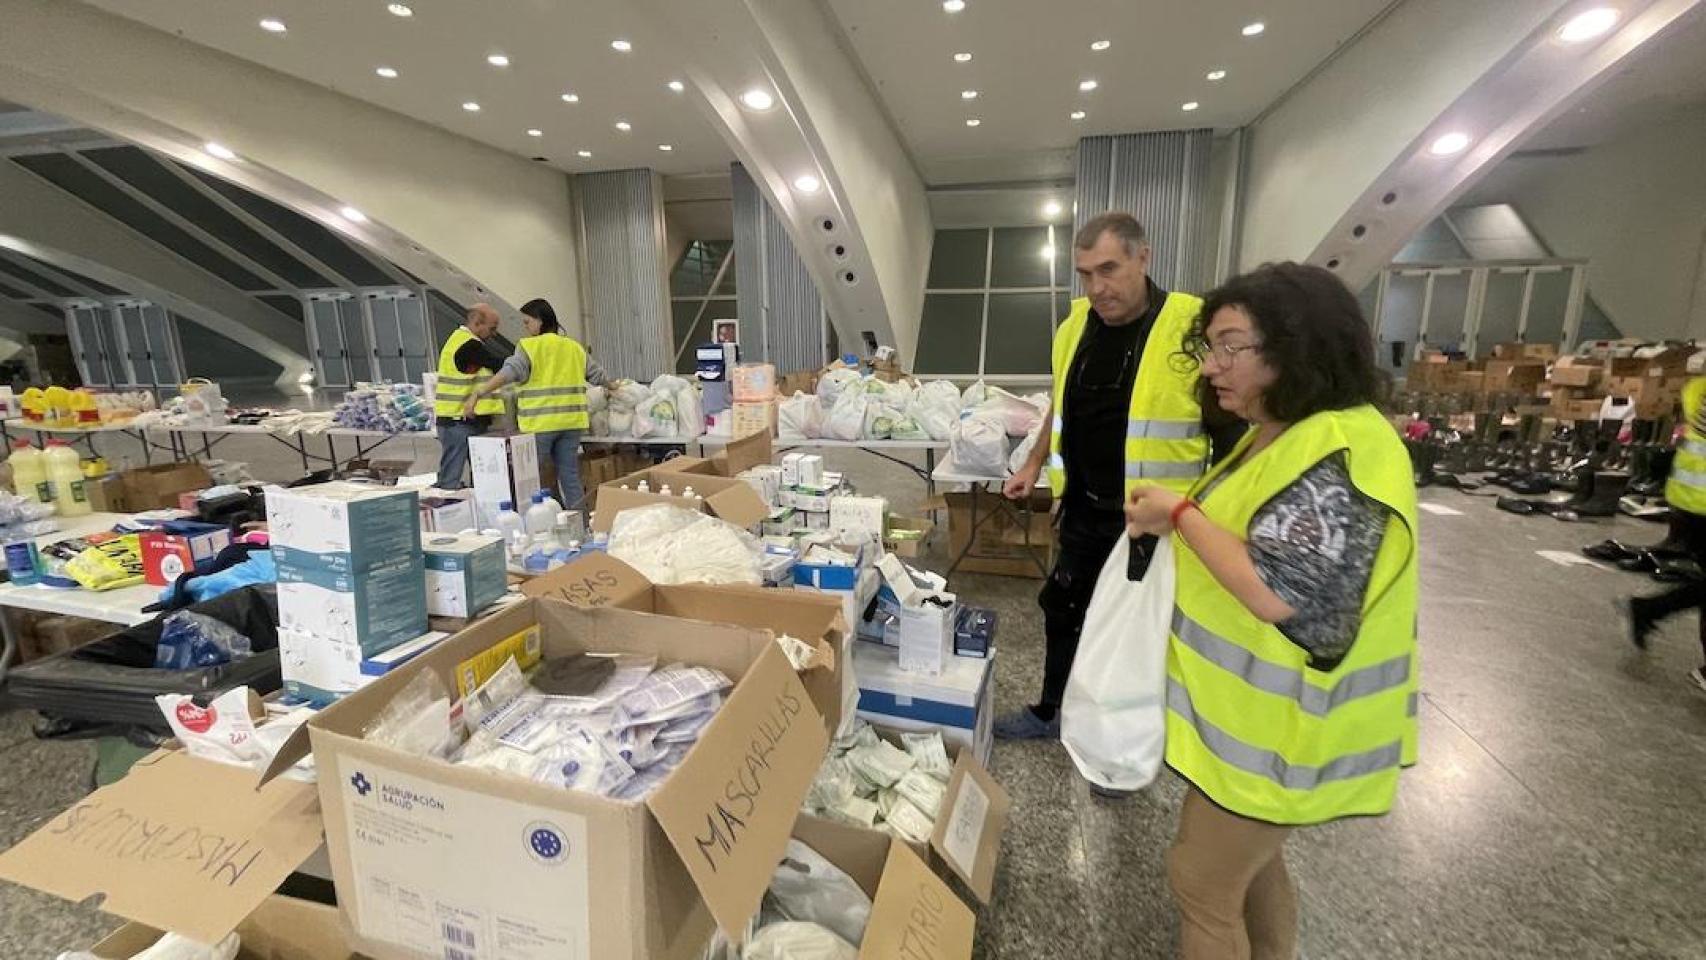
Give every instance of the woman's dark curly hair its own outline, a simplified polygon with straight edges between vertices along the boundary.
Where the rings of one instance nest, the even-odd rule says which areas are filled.
[[[1323,268],[1291,262],[1271,263],[1230,279],[1206,295],[1202,309],[1183,345],[1186,357],[1202,356],[1208,345],[1206,329],[1218,310],[1237,306],[1250,315],[1261,344],[1260,356],[1278,375],[1261,399],[1265,413],[1279,422],[1294,423],[1320,412],[1382,402],[1387,389],[1387,377],[1377,368],[1371,329],[1355,296],[1334,274]],[[1214,404],[1215,394],[1206,377],[1199,382],[1199,393],[1205,405]]]

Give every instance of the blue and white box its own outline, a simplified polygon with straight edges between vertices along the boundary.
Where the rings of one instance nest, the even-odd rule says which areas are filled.
[[[427,535],[423,541],[428,615],[464,618],[473,616],[503,596],[507,589],[506,555],[502,538],[477,535]]]
[[[853,669],[860,691],[858,715],[871,723],[900,730],[920,732],[940,731],[946,741],[971,749],[979,761],[987,765],[992,744],[994,649],[988,658],[950,657],[940,675],[930,676],[901,670],[898,649],[863,640],[853,643]]]
[[[278,634],[278,649],[287,696],[305,701],[318,708],[339,700],[424,653],[449,635],[443,632],[429,632],[370,657],[364,657],[357,646],[302,631],[280,627]]]

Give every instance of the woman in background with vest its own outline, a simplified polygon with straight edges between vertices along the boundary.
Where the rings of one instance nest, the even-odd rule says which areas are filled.
[[[521,307],[527,336],[518,341],[518,350],[504,361],[500,371],[475,388],[465,403],[464,416],[472,417],[481,398],[511,382],[520,385],[516,393],[518,425],[523,432],[535,434],[540,456],[549,458],[556,468],[559,499],[565,509],[578,510],[583,497],[578,462],[580,439],[589,424],[586,390],[587,384],[604,385],[606,374],[579,343],[563,334],[552,306],[544,299],[533,299]]]
[[[1706,566],[1706,377],[1700,376],[1699,354],[1689,360],[1689,372],[1697,375],[1684,386],[1681,405],[1684,429],[1665,488],[1665,499],[1674,512],[1673,526],[1689,556]],[[1633,597],[1628,602],[1631,639],[1638,648],[1646,650],[1652,633],[1665,618],[1690,609],[1701,610],[1699,632],[1704,664],[1692,670],[1688,679],[1706,692],[1706,582],[1694,581],[1679,584],[1663,594],[1649,597]]]
[[[1401,767],[1415,762],[1417,563],[1415,488],[1403,443],[1375,403],[1383,388],[1368,325],[1353,294],[1332,274],[1315,266],[1268,264],[1211,292],[1185,346],[1219,405],[1252,425],[1230,455],[1184,494],[1159,486],[1139,486],[1127,499],[1128,534],[1172,534],[1177,562],[1176,606],[1168,656],[1166,755],[1168,764],[1191,785],[1168,862],[1186,960],[1296,957],[1297,899],[1283,861],[1283,844],[1293,828],[1390,810]]]

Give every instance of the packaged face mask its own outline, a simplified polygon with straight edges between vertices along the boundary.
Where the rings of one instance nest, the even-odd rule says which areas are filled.
[[[722,694],[711,694],[702,704],[703,708],[697,712],[680,715],[663,724],[657,735],[657,741],[672,744],[690,744],[696,742],[705,728],[714,717],[722,702]]]
[[[610,794],[635,775],[635,770],[613,752],[603,740],[585,729],[577,728],[547,746],[536,755],[536,763],[530,775],[537,780],[565,788],[606,795]]]
[[[845,800],[836,806],[824,809],[824,814],[826,818],[866,828],[874,828],[879,812],[879,808],[876,802],[858,797],[853,797]]]
[[[875,744],[857,747],[846,754],[856,773],[878,788],[891,787],[915,765],[913,756],[885,741],[878,740]]]
[[[515,660],[512,656],[483,684],[465,697],[462,704],[463,720],[470,734],[487,725],[483,722],[487,716],[507,707],[529,689],[526,679]]]
[[[197,705],[189,695],[160,695],[155,698],[175,736],[192,756],[230,765],[245,766],[266,762],[270,756],[256,738],[256,727],[250,715],[250,690],[240,686],[221,695],[204,708]]]
[[[833,753],[845,753],[857,747],[864,746],[871,746],[881,742],[880,738],[869,724],[857,718],[853,729],[846,737],[838,738],[832,744]]]
[[[671,745],[660,758],[648,767],[636,771],[633,777],[618,786],[608,794],[613,800],[642,801],[648,797],[671,775],[688,753],[689,746],[682,744]]]
[[[838,806],[855,795],[855,781],[851,768],[844,758],[832,757],[821,767],[808,792],[807,803],[816,809],[825,809]]]
[[[681,711],[682,707],[695,701],[708,702],[708,697],[732,686],[731,681],[719,672],[705,667],[672,667],[655,672],[617,702],[614,724],[619,727],[673,718],[695,710]]]
[[[625,762],[635,769],[648,767],[659,759],[667,752],[669,744],[657,742],[656,737],[664,724],[641,724],[617,730],[613,730],[605,735],[605,741]]]
[[[895,784],[894,793],[904,798],[933,821],[937,816],[946,791],[946,784],[917,769],[913,769],[906,774]],[[889,814],[885,810],[885,817]]]
[[[952,765],[948,757],[944,742],[939,732],[930,733],[901,733],[902,746],[915,760],[918,768],[924,772],[945,782],[952,774]]]
[[[934,821],[903,797],[898,797],[884,821],[886,828],[896,836],[914,844],[927,844],[935,828]]]

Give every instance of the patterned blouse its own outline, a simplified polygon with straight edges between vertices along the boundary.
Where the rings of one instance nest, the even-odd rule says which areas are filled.
[[[1248,532],[1248,547],[1259,577],[1297,613],[1277,626],[1281,633],[1308,653],[1312,668],[1333,670],[1349,652],[1360,626],[1361,608],[1390,512],[1386,506],[1360,492],[1352,483],[1342,450],[1318,463],[1253,515]],[[1217,482],[1202,492],[1209,496]]]

